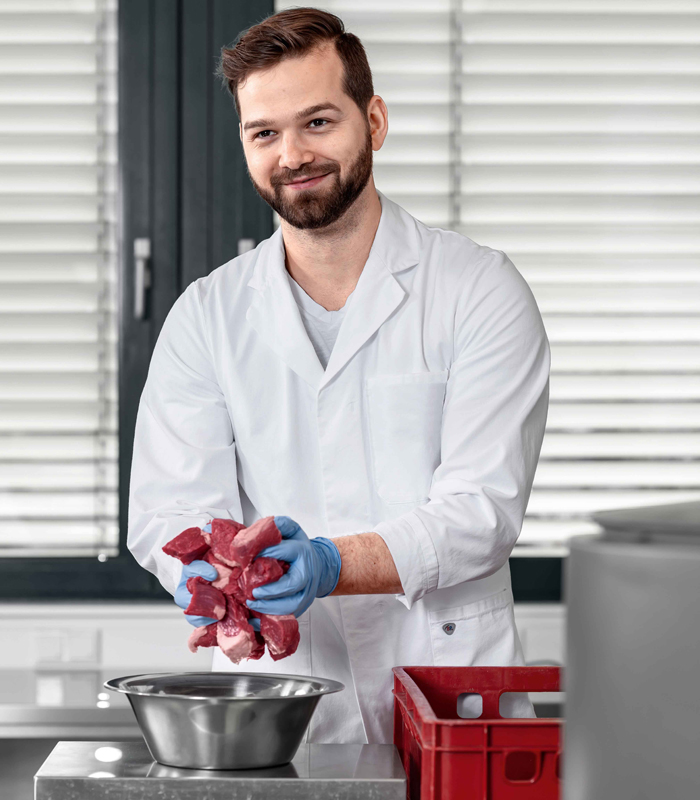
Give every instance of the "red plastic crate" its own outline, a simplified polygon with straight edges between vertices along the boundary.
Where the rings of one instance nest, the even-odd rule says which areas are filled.
[[[407,798],[412,800],[557,800],[560,796],[561,720],[554,718],[501,718],[499,711],[499,698],[504,692],[556,692],[560,690],[560,669],[556,667],[394,667],[394,742],[399,751],[407,777]],[[461,693],[478,693],[483,699],[482,715],[477,719],[464,719],[457,716],[457,699]]]

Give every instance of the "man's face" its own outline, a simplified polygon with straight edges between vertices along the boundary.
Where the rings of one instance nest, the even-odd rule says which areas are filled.
[[[289,224],[299,229],[318,229],[328,226],[340,218],[359,196],[371,177],[373,141],[367,117],[343,90],[343,66],[333,46],[326,46],[303,57],[287,59],[271,69],[252,73],[238,91],[241,120],[241,134],[248,171],[252,182],[259,195]]]

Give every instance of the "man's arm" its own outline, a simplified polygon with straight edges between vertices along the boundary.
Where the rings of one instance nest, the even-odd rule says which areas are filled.
[[[455,333],[455,352],[446,389],[441,432],[441,463],[435,471],[428,501],[400,516],[373,524],[373,532],[334,537],[332,554],[325,543],[310,541],[295,522],[283,543],[264,550],[263,555],[295,562],[279,581],[256,589],[249,607],[264,614],[301,614],[310,604],[309,586],[314,593],[331,579],[338,581],[331,595],[393,594],[410,609],[412,604],[429,592],[489,576],[505,565],[520,531],[542,443],[548,407],[550,354],[542,319],[530,289],[504,253],[489,250],[482,269],[473,274],[462,292]]]
[[[394,561],[388,548],[384,541],[377,533],[368,532],[335,538],[333,540],[341,555],[341,570],[337,586],[331,595],[386,594],[403,594],[403,588]]]
[[[161,551],[163,545],[186,528],[202,526],[213,518],[242,518],[236,471],[236,450],[228,410],[212,364],[198,288],[195,281],[175,302],[162,328],[150,363],[147,380],[140,401],[135,432],[130,487],[127,546],[139,564],[154,574],[167,591],[174,594],[181,576],[182,564]]]
[[[392,556],[404,590],[397,598],[408,607],[427,593],[494,574],[507,562],[521,529],[534,478],[545,429],[549,396],[550,349],[541,315],[528,284],[503,252],[485,248],[484,256],[466,271],[466,280],[460,291],[455,323],[454,352],[446,388],[441,431],[441,461],[434,473],[428,501],[400,516],[373,524],[373,530],[384,540]]]

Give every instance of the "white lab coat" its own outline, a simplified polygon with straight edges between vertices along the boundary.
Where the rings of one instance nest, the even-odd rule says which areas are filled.
[[[383,537],[396,564],[405,594],[329,597],[316,600],[300,619],[301,643],[295,655],[274,663],[269,657],[235,666],[216,648],[213,669],[305,674],[340,680],[347,689],[322,699],[307,732],[308,742],[392,742],[393,665],[522,665],[522,650],[514,622],[508,558],[520,531],[542,443],[549,400],[550,349],[539,311],[528,285],[505,254],[456,233],[427,227],[380,193],[382,216],[370,253],[354,291],[325,373],[306,333],[286,276],[281,228],[255,248],[192,283],[174,304],[157,341],[139,408],[135,435],[129,509],[129,550],[172,594],[182,565],[161,552],[162,545],[188,526],[202,525],[212,517],[234,518],[248,525],[263,515],[289,515],[312,537],[374,531]],[[530,702],[517,696],[511,706],[514,716],[531,716]],[[451,635],[442,628],[448,622],[456,626]],[[183,647],[189,629],[183,620]]]

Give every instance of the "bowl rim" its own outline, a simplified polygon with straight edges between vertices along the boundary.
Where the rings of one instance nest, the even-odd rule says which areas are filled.
[[[176,698],[183,700],[207,700],[212,702],[235,701],[296,699],[301,700],[337,692],[345,689],[345,684],[329,679],[305,675],[280,673],[217,671],[202,671],[184,672],[153,672],[130,675],[109,679],[103,683],[103,687],[111,691],[127,695],[127,697]],[[116,685],[129,680],[155,677],[180,676],[212,676],[210,675],[232,676],[268,677],[278,679],[292,679],[306,682],[310,680],[325,685],[323,689],[314,691],[303,695],[253,697],[214,697],[203,695],[185,695],[165,692],[151,693],[135,691]]]

